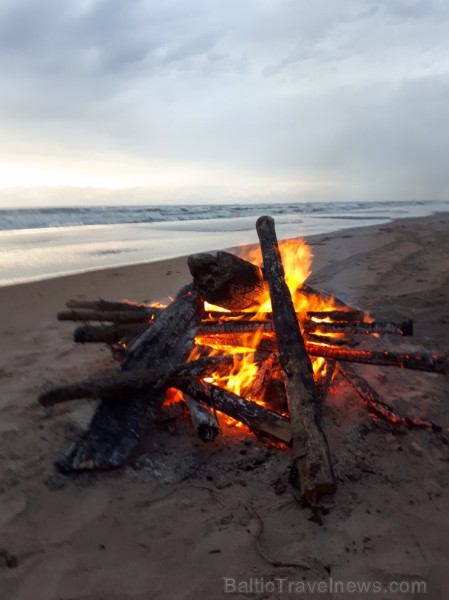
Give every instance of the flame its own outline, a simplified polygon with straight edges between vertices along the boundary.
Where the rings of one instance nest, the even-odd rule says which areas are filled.
[[[165,399],[162,405],[163,407],[167,407],[178,403],[183,401],[184,399],[182,392],[176,388],[171,387],[166,389]]]
[[[197,336],[196,341],[197,346],[192,353],[190,360],[204,355],[206,346],[208,355],[224,353],[234,355],[232,368],[225,374],[218,369],[204,380],[229,390],[242,397],[250,399],[262,405],[266,405],[262,398],[252,398],[251,389],[260,369],[260,363],[256,362],[256,349],[263,340],[275,338],[274,334],[263,333],[260,329],[253,333],[238,336],[238,345],[225,345],[219,336]],[[307,311],[327,311],[336,310],[334,298],[324,299],[319,295],[303,289],[304,283],[311,273],[311,268],[313,255],[310,248],[303,239],[280,241],[279,246],[286,279],[300,323]],[[221,320],[225,321],[238,319],[251,320],[266,320],[266,313],[272,312],[268,288],[257,304],[246,309],[239,316],[225,314],[232,312],[221,307],[205,303],[205,310],[223,313],[218,317],[211,315],[208,320]],[[240,257],[259,266],[263,263],[259,247],[246,247],[241,250]],[[326,359],[320,357],[311,357],[315,379],[326,377]],[[327,334],[322,336],[323,341],[314,342],[327,346],[330,337],[341,337],[341,334]],[[241,423],[223,415],[224,422],[235,427],[242,427]],[[332,319],[321,319],[326,322]],[[251,313],[247,318],[245,313]],[[198,347],[201,346],[201,353]]]

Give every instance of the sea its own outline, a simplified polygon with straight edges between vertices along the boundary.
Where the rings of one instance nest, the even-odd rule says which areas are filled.
[[[361,202],[308,202],[257,204],[104,206],[15,209],[0,209],[0,286],[10,285],[99,269],[156,261],[190,254],[195,252],[216,250],[258,242],[254,224],[259,216],[267,214],[274,217],[279,239],[299,237],[388,222],[398,218],[422,216],[449,211],[449,201],[421,201]]]

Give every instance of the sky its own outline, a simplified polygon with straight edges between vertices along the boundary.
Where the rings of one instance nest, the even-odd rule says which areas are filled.
[[[449,199],[449,2],[440,0],[141,0],[0,0],[0,206],[155,203]]]

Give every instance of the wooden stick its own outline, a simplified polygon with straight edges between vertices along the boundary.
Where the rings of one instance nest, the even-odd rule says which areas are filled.
[[[214,253],[204,253],[188,256],[188,264],[195,285],[204,299],[223,308],[241,310],[257,304],[258,300],[264,292],[264,283],[263,274],[260,268],[232,254],[222,251]]]
[[[337,362],[332,359],[327,359],[325,365],[326,363],[326,370],[324,376],[319,379],[317,383],[317,388],[318,400],[320,404],[324,403],[334,374],[336,369]]]
[[[70,472],[97,469],[111,469],[123,465],[136,449],[155,411],[163,403],[165,396],[163,390],[143,390],[116,396],[104,396],[87,430],[57,464],[59,469],[64,472]],[[178,364],[186,361],[192,349],[197,327],[201,318],[202,302],[192,285],[181,290],[174,302],[158,315],[153,325],[145,330],[134,342],[133,349],[122,364],[122,372],[148,368],[168,368],[168,364]]]
[[[325,311],[307,311],[306,316],[310,319],[328,319],[331,321],[341,321],[345,322],[354,321],[364,321],[365,316],[364,312],[359,310],[351,309],[352,310],[339,311],[335,310]]]
[[[183,397],[189,411],[192,422],[194,425],[200,439],[204,442],[213,441],[219,433],[220,429],[218,422],[213,411],[209,408],[204,406],[198,401],[184,392]]]
[[[188,263],[195,285],[205,300],[210,303],[227,309],[241,311],[245,309],[258,306],[262,298],[266,297],[268,292],[267,285],[261,268],[232,254],[222,251],[214,253],[204,253],[188,256]],[[295,292],[310,297],[315,297],[343,310],[353,310],[348,305],[330,294],[305,284]]]
[[[64,402],[80,399],[108,397],[116,397],[131,392],[135,392],[140,390],[159,389],[169,385],[170,379],[177,375],[201,375],[205,376],[216,368],[226,365],[232,366],[234,360],[232,356],[218,356],[206,357],[191,362],[145,369],[138,369],[125,372],[115,372],[104,377],[86,380],[50,388],[41,393],[38,399],[41,405],[48,407]]]
[[[407,353],[367,350],[355,350],[337,347],[329,347],[312,343],[307,343],[307,351],[310,356],[319,356],[340,361],[377,365],[398,367],[407,369],[438,373],[449,374],[449,354],[438,355],[440,354],[423,353],[411,351]]]
[[[116,343],[124,338],[133,338],[145,331],[146,325],[142,323],[133,324],[127,323],[129,324],[99,325],[86,324],[76,327],[74,331],[73,338],[76,343],[103,343],[112,344]]]
[[[292,435],[290,421],[254,402],[244,399],[229,391],[204,381],[191,378],[183,378],[176,382],[176,387],[194,398],[243,423],[258,434],[266,435],[287,444],[291,442]]]
[[[250,399],[256,401],[261,399],[267,386],[273,375],[273,373],[280,364],[278,353],[270,353],[260,366],[256,376],[247,394],[245,394]]]
[[[303,497],[313,506],[321,495],[335,493],[336,484],[332,468],[327,440],[317,421],[318,408],[312,366],[303,341],[289,289],[285,281],[284,271],[277,241],[273,218],[265,216],[258,219],[256,226],[261,246],[265,270],[265,277],[269,285],[272,308],[281,364],[286,376],[286,387],[292,431],[293,451],[293,473],[300,482]]]
[[[372,322],[368,323],[364,322],[321,322],[307,321],[303,322],[303,328],[305,332],[324,333],[342,333],[350,335],[363,334],[371,335],[375,333],[384,335],[387,334],[393,334],[407,336],[413,336],[413,321],[409,320],[401,323],[389,322]]]
[[[160,312],[161,308],[155,308],[145,304],[126,301],[117,302],[100,299],[96,300],[83,300],[71,299],[66,302],[66,307],[70,309],[89,309],[105,311],[118,311],[120,310],[129,311],[133,310],[138,311],[146,310],[150,308]]]
[[[127,311],[123,310],[112,311],[112,310],[75,310],[65,311],[57,313],[57,319],[60,321],[93,321],[119,323],[142,323],[149,322],[154,316],[154,312],[145,309]]]

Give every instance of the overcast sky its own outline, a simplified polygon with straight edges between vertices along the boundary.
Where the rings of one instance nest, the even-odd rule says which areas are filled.
[[[449,199],[449,2],[443,0],[96,0],[0,0],[0,205],[131,202],[154,202],[445,199]]]

